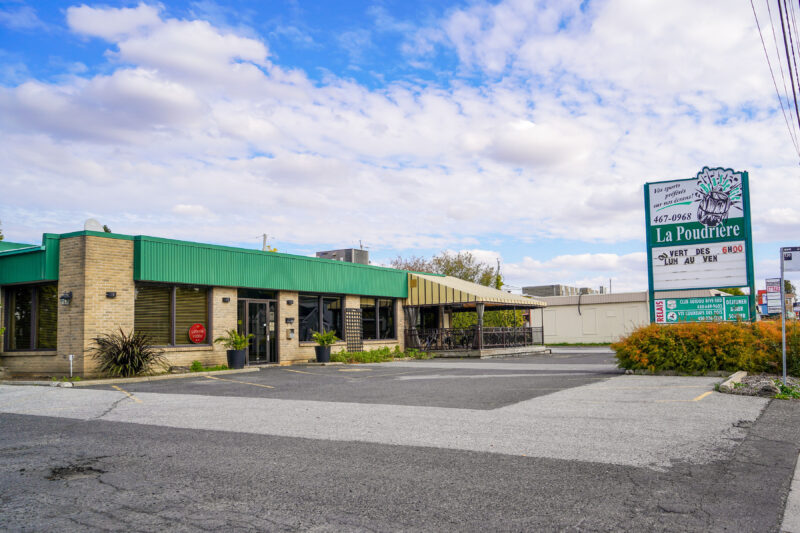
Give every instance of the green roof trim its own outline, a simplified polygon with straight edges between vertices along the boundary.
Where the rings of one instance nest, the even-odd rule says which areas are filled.
[[[4,250],[0,247],[0,285],[58,280],[60,239],[87,236],[134,241],[134,279],[140,281],[270,289],[279,290],[406,298],[408,293],[407,271],[384,267],[343,262],[327,259],[146,236],[137,236],[91,231],[79,231],[63,234],[44,234],[41,246],[22,245]]]
[[[44,234],[41,246],[23,245],[26,247],[0,251],[0,285],[22,283],[28,283],[46,281],[54,281],[58,279],[60,243],[58,234]]]
[[[403,298],[407,297],[407,272],[402,270],[280,253],[143,236],[136,236],[134,240],[134,280],[145,281],[272,289],[311,292],[350,294]]]
[[[16,249],[33,247],[38,245],[36,245],[19,243],[15,243],[7,241],[0,241],[0,252],[10,250]]]

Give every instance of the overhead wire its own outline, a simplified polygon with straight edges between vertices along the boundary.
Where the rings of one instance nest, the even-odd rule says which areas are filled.
[[[782,98],[776,80],[774,70],[765,42],[761,25],[754,4],[753,0],[750,0],[751,6],[754,16],[767,63],[776,93],[792,144],[800,157],[800,145],[798,145],[798,136],[794,127],[794,116],[790,122],[787,113],[788,106],[789,115],[793,114],[791,109],[788,105],[789,101],[785,78],[777,42],[774,20],[772,14],[769,4],[769,0],[766,1],[777,57],[777,61],[783,82],[784,94],[787,103],[784,107],[784,98]],[[800,117],[797,122],[800,124]],[[793,85],[793,95],[795,94]]]

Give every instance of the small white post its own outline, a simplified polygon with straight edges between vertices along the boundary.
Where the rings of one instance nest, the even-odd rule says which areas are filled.
[[[73,364],[74,354],[69,354],[70,370],[70,378],[74,377],[73,376]]]

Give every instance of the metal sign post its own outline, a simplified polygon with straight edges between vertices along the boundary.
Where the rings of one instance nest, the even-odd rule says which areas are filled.
[[[780,254],[781,304],[782,340],[783,383],[786,387],[787,377],[786,352],[786,309],[785,286],[785,271],[800,271],[800,247],[783,247]]]

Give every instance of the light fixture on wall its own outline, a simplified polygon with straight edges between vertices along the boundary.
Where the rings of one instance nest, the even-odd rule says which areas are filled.
[[[68,292],[64,292],[59,298],[60,303],[65,306],[70,305],[72,298],[72,292],[70,291]]]
[[[229,303],[230,301],[230,297],[223,297],[222,300],[223,303]]]
[[[294,300],[290,299],[289,298],[286,302],[287,305],[292,305],[294,304]]]
[[[107,292],[106,293],[106,297],[110,299],[116,298],[116,292],[114,291],[109,291]]]
[[[295,320],[294,317],[286,317],[285,320],[286,323],[289,324],[293,324]]]

